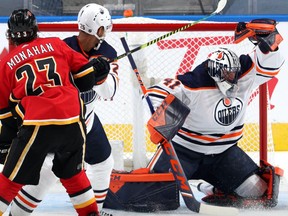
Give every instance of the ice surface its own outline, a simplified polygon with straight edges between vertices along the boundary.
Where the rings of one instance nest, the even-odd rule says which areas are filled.
[[[275,164],[283,169],[284,169],[284,176],[281,181],[279,197],[278,201],[279,201],[278,205],[274,208],[269,210],[265,209],[240,209],[239,216],[288,216],[288,189],[287,176],[288,156],[288,152],[277,153]],[[53,188],[43,201],[34,212],[32,215],[43,216],[63,216],[70,215],[75,216],[77,215],[71,204],[69,198],[61,184],[59,184]],[[150,213],[141,213],[121,211],[114,210],[108,209],[104,209],[106,212],[111,213],[115,216],[162,216],[171,215],[184,216],[189,215],[196,214],[187,209],[183,201],[181,199],[181,206],[177,210],[171,211],[165,211]],[[200,201],[203,194],[196,191],[194,187],[192,189],[197,199]],[[7,211],[3,216],[8,216]]]

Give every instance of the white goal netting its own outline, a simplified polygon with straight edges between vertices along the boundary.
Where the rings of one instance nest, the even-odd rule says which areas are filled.
[[[145,48],[133,53],[133,56],[142,79],[146,87],[148,87],[161,79],[169,77],[173,77],[177,74],[192,70],[195,66],[206,58],[208,53],[220,46],[230,48],[238,54],[252,52],[253,46],[248,40],[238,44],[233,44],[234,27],[233,23],[205,23],[196,25],[186,31],[181,31]],[[118,59],[120,83],[119,90],[112,101],[99,101],[96,111],[105,129],[112,146],[115,155],[117,168],[125,167],[128,170],[146,166],[147,162],[157,147],[150,142],[146,127],[146,121],[149,116],[145,106],[145,101],[141,100],[142,95],[135,75],[127,58]],[[137,47],[187,24],[183,23],[168,21],[147,20],[143,19],[140,21],[133,18],[128,18],[124,20],[114,21],[114,27],[112,32],[107,35],[106,39],[117,51],[118,55],[125,53],[120,38],[125,37],[131,50]],[[244,130],[244,136],[240,144],[241,147],[252,156],[255,161],[259,161],[259,110],[269,107],[267,102],[264,106],[259,106],[259,97],[262,97],[257,88],[251,97],[249,108],[247,112],[247,123]],[[63,38],[68,37],[77,33],[77,24],[67,26],[56,23],[48,23],[45,28],[40,25],[41,37],[56,36]],[[268,148],[260,151],[273,152],[274,148],[271,129],[269,122],[263,126],[268,129],[265,136],[268,141]]]

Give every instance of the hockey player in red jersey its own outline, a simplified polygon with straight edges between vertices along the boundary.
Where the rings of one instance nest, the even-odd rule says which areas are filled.
[[[10,203],[24,185],[38,183],[40,170],[47,154],[53,152],[54,156],[52,168],[53,173],[58,177],[65,188],[78,215],[83,216],[90,216],[99,215],[97,205],[91,185],[83,168],[83,149],[86,139],[86,126],[84,120],[83,103],[79,95],[79,91],[88,91],[97,83],[101,83],[106,79],[110,69],[109,63],[104,58],[96,58],[89,61],[58,38],[38,38],[38,28],[35,16],[27,9],[14,10],[9,19],[7,36],[17,47],[0,61],[1,70],[0,77],[1,82],[0,91],[0,118],[2,123],[0,136],[1,148],[11,144],[0,178],[0,216],[4,213]]]
[[[279,179],[283,173],[281,169],[277,169],[265,161],[261,161],[260,167],[241,149],[237,145],[243,134],[245,112],[248,105],[249,97],[253,89],[266,82],[278,74],[284,61],[278,46],[283,39],[276,29],[276,21],[267,19],[254,20],[249,23],[239,23],[235,32],[236,43],[248,37],[256,46],[252,53],[238,56],[232,51],[226,48],[220,48],[209,54],[207,59],[190,72],[178,76],[174,79],[170,78],[165,79],[157,85],[148,88],[148,94],[156,109],[167,95],[172,94],[182,100],[191,110],[182,127],[174,137],[172,142],[188,179],[201,179],[209,183],[208,187],[203,185],[199,188],[209,189],[214,188],[214,190],[205,190],[209,194],[202,199],[210,204],[229,205],[247,207],[251,205],[258,204],[268,207],[273,207],[277,205],[279,188]],[[162,147],[158,149],[148,166],[152,172],[161,173],[168,172],[170,168],[169,157],[163,152]],[[263,30],[268,24],[271,28]]]
[[[81,97],[83,100],[86,108],[85,119],[87,130],[86,149],[85,153],[86,173],[91,183],[92,188],[94,192],[100,215],[108,215],[108,213],[103,212],[102,208],[108,191],[110,180],[110,175],[112,171],[114,162],[111,152],[111,147],[102,125],[94,110],[100,99],[112,99],[115,94],[118,87],[118,63],[115,61],[110,64],[110,71],[106,79],[100,84],[96,85],[90,90],[81,92]],[[79,12],[78,23],[79,35],[63,39],[71,48],[80,53],[87,59],[91,59],[103,56],[108,59],[113,59],[117,57],[115,49],[104,40],[107,33],[111,32],[112,26],[112,20],[108,10],[102,6],[93,3],[85,5]],[[11,207],[10,214],[14,216],[26,216],[30,215],[43,199],[51,187],[55,186],[58,179],[51,170],[52,166],[53,154],[49,154],[44,163],[41,172],[40,180],[38,185],[27,185],[21,189],[18,196],[15,197]],[[49,183],[46,182],[54,182],[55,184]]]

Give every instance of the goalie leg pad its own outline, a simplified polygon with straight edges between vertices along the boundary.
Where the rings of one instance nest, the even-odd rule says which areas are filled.
[[[104,208],[116,209],[119,210],[141,212],[151,212],[167,210],[173,210],[177,209],[180,205],[179,196],[179,192],[178,188],[176,184],[172,173],[148,173],[150,170],[145,168],[143,169],[136,170],[130,173],[120,173],[114,172],[111,174],[111,178],[109,190],[106,199],[104,203]]]
[[[284,172],[280,167],[274,167],[265,161],[261,160],[260,163],[260,167],[258,175],[267,183],[267,189],[264,194],[260,197],[252,197],[248,198],[242,197],[234,193],[226,194],[216,189],[214,194],[203,197],[202,200],[207,203],[215,205],[226,206],[231,206],[241,208],[255,208],[259,207],[261,208],[265,207],[266,208],[270,208],[275,207],[278,203],[278,198],[280,181],[280,177],[283,176]]]
[[[244,181],[240,186],[235,189],[235,191],[239,196],[247,198],[252,197],[261,197],[267,189],[267,183],[258,175],[257,174],[253,174]]]

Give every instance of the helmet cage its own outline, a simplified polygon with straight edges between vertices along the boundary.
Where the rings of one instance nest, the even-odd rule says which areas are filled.
[[[212,53],[208,56],[208,74],[217,82],[221,82],[225,81],[231,84],[237,84],[241,67],[240,64],[238,56],[233,52],[229,50],[224,48],[220,48],[220,49]]]
[[[241,69],[241,67],[238,56],[233,52],[225,48],[220,48],[220,49],[216,51],[211,53],[208,57],[208,74],[213,78],[217,85],[219,89],[225,96],[230,97],[235,97],[238,90],[237,81],[238,83],[239,76]]]
[[[240,68],[238,67],[230,67],[228,68],[226,64],[222,64],[213,60],[209,60],[208,63],[208,68],[209,68],[208,72],[211,77],[216,81],[226,81],[232,84],[237,84]]]

